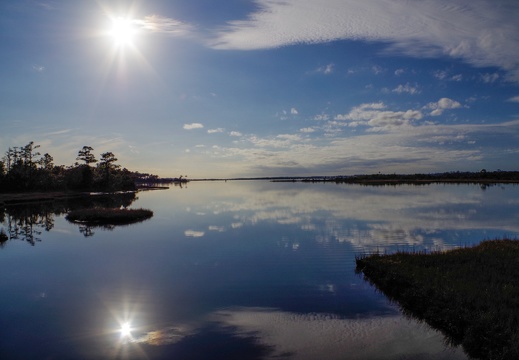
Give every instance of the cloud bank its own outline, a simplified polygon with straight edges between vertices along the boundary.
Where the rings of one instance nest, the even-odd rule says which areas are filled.
[[[453,99],[443,97],[434,102],[411,108],[395,108],[382,102],[365,103],[351,108],[349,112],[339,114],[323,113],[312,118],[313,126],[300,128],[292,133],[262,135],[233,132],[237,139],[231,144],[202,149],[201,153],[211,159],[223,161],[222,166],[226,166],[231,159],[251,166],[243,170],[251,175],[273,176],[282,171],[287,175],[322,174],[346,174],[384,172],[408,173],[411,168],[413,172],[450,171],[454,169],[475,171],[487,167],[508,169],[506,163],[517,155],[518,150],[511,145],[519,135],[519,120],[490,124],[469,124],[455,121],[450,124],[443,124],[436,119],[444,115],[456,117],[455,112],[468,107]],[[488,140],[500,138],[500,142]]]
[[[256,0],[257,10],[246,19],[229,22],[210,43],[211,47],[219,49],[237,49],[244,50],[265,49],[297,44],[311,44],[342,40],[355,40],[383,42],[388,44],[386,50],[400,54],[422,57],[434,57],[445,56],[460,59],[476,67],[496,66],[507,72],[510,79],[519,82],[519,22],[516,17],[519,12],[519,2],[512,0],[491,1],[487,0],[425,0],[417,2],[410,2],[406,0],[367,0],[363,1],[351,0],[288,0],[282,1]]]

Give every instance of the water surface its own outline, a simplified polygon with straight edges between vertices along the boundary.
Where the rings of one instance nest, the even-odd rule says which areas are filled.
[[[442,335],[425,325],[402,316],[397,308],[355,273],[355,255],[373,251],[420,250],[439,250],[475,244],[485,239],[519,234],[519,188],[514,185],[483,187],[472,185],[378,186],[290,183],[274,183],[263,181],[191,182],[187,188],[140,192],[137,199],[116,201],[111,205],[148,208],[154,211],[154,217],[148,221],[128,226],[105,228],[80,227],[65,220],[66,211],[71,208],[96,204],[64,204],[5,208],[1,228],[11,239],[3,242],[0,251],[0,358],[19,359],[35,358],[222,359],[401,359],[465,359],[463,351],[447,347]],[[125,323],[130,327],[129,332],[120,333]]]

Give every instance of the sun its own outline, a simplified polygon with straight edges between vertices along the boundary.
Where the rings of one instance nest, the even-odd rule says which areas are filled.
[[[124,322],[126,323],[121,324],[121,327],[119,331],[122,338],[123,337],[130,337],[131,335],[132,328],[130,323],[128,322]]]
[[[113,40],[116,45],[119,46],[133,45],[134,40],[137,32],[134,20],[127,18],[117,17],[111,19],[111,27],[108,33]]]

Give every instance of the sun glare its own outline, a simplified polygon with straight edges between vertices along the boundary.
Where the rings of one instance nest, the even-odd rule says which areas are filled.
[[[123,337],[130,337],[131,335],[131,330],[132,332],[131,324],[128,322],[124,322],[126,323],[121,324],[121,327],[119,331],[122,338]]]
[[[119,46],[130,45],[133,43],[136,33],[136,29],[132,20],[127,18],[123,18],[119,17],[120,18],[112,18],[112,26],[109,32],[109,34],[112,38],[114,40],[115,44]]]

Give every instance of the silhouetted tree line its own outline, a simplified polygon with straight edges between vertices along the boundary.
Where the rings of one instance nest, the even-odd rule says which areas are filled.
[[[303,179],[304,182],[324,182],[347,183],[386,184],[397,183],[412,183],[416,184],[425,183],[443,182],[464,183],[510,182],[514,183],[519,182],[519,171],[504,171],[500,170],[494,171],[489,171],[483,169],[476,172],[459,172],[461,171],[439,173],[421,174],[374,174],[364,175],[342,176],[336,176],[321,178],[315,178]]]
[[[146,173],[134,172],[133,171],[132,175],[136,184],[140,186],[154,186],[160,184],[168,184],[172,183],[179,184],[184,184],[188,182],[187,176],[181,175],[177,178],[178,177],[172,178],[162,178],[156,175]]]
[[[53,157],[47,153],[42,155],[36,150],[41,147],[31,142],[25,146],[9,148],[0,162],[0,192],[42,191],[61,190],[106,191],[135,190],[135,179],[140,176],[116,164],[118,160],[112,152],[102,153],[98,161],[93,153],[93,148],[85,145],[78,153],[75,164],[71,166],[55,165]]]

